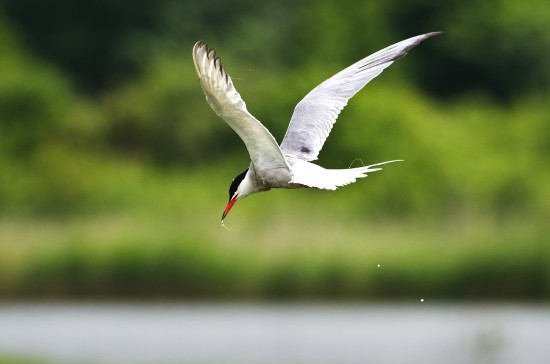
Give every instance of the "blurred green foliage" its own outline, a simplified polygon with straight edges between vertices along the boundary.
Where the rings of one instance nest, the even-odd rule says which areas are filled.
[[[545,0],[509,1],[372,1],[260,2],[248,0],[224,1],[57,1],[55,5],[29,0],[1,0],[0,11],[0,296],[64,296],[293,297],[389,297],[425,292],[444,297],[549,297],[548,221],[550,217],[550,111],[550,71],[545,61],[550,55],[550,5]],[[231,178],[249,164],[242,141],[207,107],[189,55],[194,41],[204,39],[217,49],[249,109],[281,140],[295,104],[316,85],[349,64],[385,46],[416,34],[443,29],[446,34],[433,38],[388,69],[348,103],[320,156],[320,165],[337,168],[401,158],[407,161],[332,194],[324,191],[275,191],[240,202],[231,216],[241,226],[236,233],[218,229],[217,223]],[[401,225],[421,227],[400,231],[389,239],[383,230]],[[376,270],[377,260],[393,268],[389,270]]]

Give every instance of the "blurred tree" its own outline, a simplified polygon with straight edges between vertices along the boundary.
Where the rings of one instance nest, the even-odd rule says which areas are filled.
[[[80,89],[87,92],[99,92],[107,87],[126,81],[138,72],[142,70],[148,59],[161,52],[176,48],[181,49],[182,45],[206,35],[203,29],[208,28],[210,34],[224,34],[228,32],[230,25],[238,22],[249,13],[256,12],[263,6],[259,3],[249,0],[242,0],[229,2],[218,0],[208,2],[193,0],[165,0],[151,1],[141,0],[129,2],[122,0],[59,0],[52,4],[34,0],[2,0],[1,4],[22,35],[26,43],[39,55],[57,64],[73,78]]]
[[[19,44],[15,36],[10,30],[8,25],[0,12],[0,68],[1,72],[0,93],[0,151],[13,157],[20,157],[32,154],[40,143],[56,132],[56,127],[70,103],[71,96],[69,86],[64,77],[52,68],[34,61]]]
[[[260,63],[294,67],[306,65],[315,59],[346,64],[395,41],[427,31],[446,30],[445,41],[425,45],[425,50],[406,66],[413,71],[406,75],[438,96],[449,96],[483,90],[504,101],[524,93],[550,89],[550,72],[544,61],[550,53],[550,33],[546,25],[550,22],[550,6],[546,0],[527,0],[521,4],[506,0],[483,0],[439,2],[432,0],[415,0],[404,2],[395,0],[357,2],[353,0],[304,2],[281,0],[266,3],[249,0],[222,1],[174,0],[142,1],[102,0],[56,1],[55,5],[34,0],[3,0],[4,7],[34,51],[58,64],[74,78],[82,90],[97,91],[133,77],[158,54],[178,54],[198,39],[207,39],[211,44],[224,45],[224,52],[248,58],[252,64]]]
[[[128,33],[138,30],[155,28],[158,9],[165,1],[146,1],[140,0],[131,2],[119,0],[58,0],[52,3],[33,0],[3,0],[5,11],[21,32],[26,43],[37,54],[57,64],[74,79],[82,91],[97,91],[133,73],[136,69],[136,61],[125,58],[122,50],[125,46],[124,41]]]
[[[446,30],[445,41],[429,46],[423,54],[417,57],[417,61],[426,67],[423,77],[418,79],[422,85],[433,91],[434,95],[449,96],[480,90],[486,92],[503,101],[509,101],[524,94],[550,90],[550,70],[546,61],[550,55],[550,3],[545,0],[530,0],[520,3],[508,0],[474,0],[466,2],[455,0],[440,2],[429,0],[414,0],[409,2],[388,1],[390,27],[406,33],[413,33],[419,24],[440,30]],[[437,62],[429,61],[430,57],[437,57]]]
[[[223,138],[230,129],[208,108],[196,79],[194,68],[189,60],[158,60],[145,73],[139,82],[104,96],[101,102],[101,108],[109,118],[107,123],[102,124],[102,139],[109,145],[120,153],[151,161],[159,166],[187,165],[206,161],[224,152]]]

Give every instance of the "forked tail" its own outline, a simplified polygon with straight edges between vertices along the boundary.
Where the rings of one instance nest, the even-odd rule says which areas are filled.
[[[354,182],[359,178],[365,178],[369,173],[381,170],[383,168],[372,168],[385,164],[402,161],[404,160],[393,160],[362,167],[346,169],[326,169],[310,162],[302,161],[298,161],[292,166],[293,178],[291,183],[322,189],[334,190],[341,186],[347,185]]]

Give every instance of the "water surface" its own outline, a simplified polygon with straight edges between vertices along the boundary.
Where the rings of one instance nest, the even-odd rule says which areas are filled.
[[[411,305],[380,304],[350,305],[173,304],[168,305],[150,304],[0,304],[0,355],[35,357],[55,362],[112,363],[360,363],[392,364],[399,363],[438,364],[481,363],[510,364],[514,363],[547,364],[550,359],[550,308],[545,306],[511,305],[434,305],[419,302]]]

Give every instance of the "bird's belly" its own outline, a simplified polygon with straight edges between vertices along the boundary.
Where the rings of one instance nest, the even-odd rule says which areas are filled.
[[[292,174],[285,168],[276,168],[262,171],[261,173],[256,175],[256,180],[258,184],[262,190],[267,190],[273,188],[295,188],[297,187],[290,183],[292,179]]]

